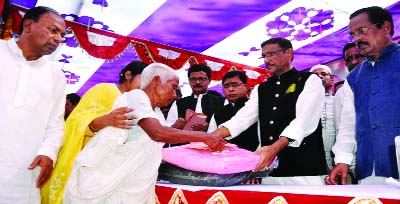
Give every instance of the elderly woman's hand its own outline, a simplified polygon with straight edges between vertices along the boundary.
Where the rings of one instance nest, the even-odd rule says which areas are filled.
[[[222,138],[213,134],[206,133],[204,133],[208,135],[205,138],[205,139],[204,143],[208,145],[211,151],[222,151],[224,149],[225,145],[227,142]]]

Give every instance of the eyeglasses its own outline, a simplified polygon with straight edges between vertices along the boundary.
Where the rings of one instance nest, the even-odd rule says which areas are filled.
[[[283,52],[287,50],[288,48],[284,49],[283,49],[269,52],[263,53],[261,57],[258,59],[263,59],[267,57],[270,58],[268,57],[272,57],[278,55],[279,52]]]
[[[351,63],[354,59],[359,60],[365,58],[365,56],[361,54],[353,54],[355,55],[350,55],[345,58],[346,63]]]
[[[235,82],[231,82],[233,83],[229,83],[223,84],[223,88],[226,89],[230,88],[228,87],[236,88],[243,84],[244,83]]]
[[[372,26],[376,26],[378,24],[371,24],[373,25],[365,26],[361,27],[357,29],[354,33],[350,33],[350,34],[353,38],[360,37],[362,35],[366,35],[371,28]]]
[[[191,77],[190,79],[189,77],[189,82],[192,83],[197,83],[198,80],[201,84],[202,83],[208,81],[208,78],[206,77],[201,77],[197,78],[195,77]]]

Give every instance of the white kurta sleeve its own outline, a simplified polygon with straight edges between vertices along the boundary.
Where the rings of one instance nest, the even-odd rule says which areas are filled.
[[[178,118],[178,111],[176,103],[176,99],[171,106],[169,111],[168,114],[166,122],[166,125],[170,127],[171,126],[175,123]]]
[[[258,105],[258,84],[253,90],[251,93],[250,98],[246,103],[245,106],[240,109],[236,114],[236,115],[226,122],[218,126],[219,127],[226,127],[229,131],[231,135],[231,137],[227,137],[224,139],[231,139],[237,136],[242,132],[244,131],[257,121],[258,121],[259,112]]]
[[[36,155],[44,155],[49,157],[53,160],[53,165],[56,163],[58,151],[61,146],[63,141],[65,124],[64,118],[65,106],[66,99],[65,92],[66,85],[65,78],[61,71],[57,70],[60,71],[59,75],[59,80],[55,80],[54,84],[51,85],[55,87],[54,90],[54,102],[52,106],[45,133],[42,143]]]
[[[306,82],[303,90],[300,94],[297,100],[296,105],[296,116],[284,130],[281,134],[281,136],[284,136],[294,140],[295,141],[288,145],[294,147],[299,147],[301,143],[304,138],[312,133],[317,129],[322,112],[324,103],[325,91],[320,78],[314,74],[308,78]]]
[[[355,116],[354,99],[354,95],[349,85],[346,81],[342,87],[344,96],[343,102],[343,106],[342,110],[340,114],[340,119],[338,132],[335,143],[332,150],[335,155],[335,159],[334,157],[335,164],[340,163],[351,164],[353,159],[356,147],[355,132]]]
[[[336,130],[337,131],[339,126],[340,118],[340,114],[342,110],[343,106],[344,94],[344,90],[342,86],[336,93],[334,97],[333,108],[334,118]]]

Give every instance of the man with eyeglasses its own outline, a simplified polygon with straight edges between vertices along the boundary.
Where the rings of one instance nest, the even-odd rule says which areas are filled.
[[[400,46],[391,40],[394,33],[393,19],[389,12],[381,7],[373,6],[358,10],[350,15],[349,31],[362,54],[366,55],[367,59],[358,66],[349,74],[343,87],[344,95],[343,107],[340,118],[339,130],[333,150],[335,154],[335,167],[326,179],[327,184],[346,183],[349,168],[357,148],[355,170],[356,178],[360,184],[384,184],[387,177],[399,178],[399,173],[397,167],[394,137],[400,134],[400,108],[399,104],[400,98],[400,93],[398,92],[400,71]]]
[[[324,107],[321,115],[322,129],[322,134],[324,146],[326,160],[328,169],[330,170],[334,167],[332,148],[334,144],[336,135],[336,130],[333,109],[334,97],[332,93],[332,89],[334,82],[331,72],[331,70],[328,66],[319,64],[314,66],[310,69],[310,73],[311,72],[318,75],[321,79],[323,83],[325,90]]]
[[[55,10],[47,7],[40,6],[32,8],[26,12],[22,20],[22,32],[20,38],[7,41],[0,40],[0,60],[1,64],[0,85],[0,135],[1,139],[0,152],[0,197],[2,203],[11,203],[16,204],[20,203],[39,204],[41,201],[39,189],[47,182],[57,158],[57,154],[63,140],[64,130],[64,124],[65,90],[66,86],[65,77],[61,69],[47,59],[45,55],[49,55],[55,51],[62,41],[66,27],[64,20]]]
[[[247,77],[245,73],[238,71],[230,71],[223,76],[222,83],[224,95],[229,103],[225,105],[222,109],[216,111],[211,120],[207,132],[212,132],[216,130],[218,125],[222,124],[230,119],[244,106],[246,101],[248,100],[247,93],[248,88],[247,83]],[[255,151],[259,145],[259,142],[257,130],[257,123],[255,123],[236,137],[232,138],[224,138],[231,143],[236,144],[238,147],[246,149],[250,151]]]
[[[279,166],[269,177],[263,178],[262,183],[270,184],[309,185],[324,185],[324,178],[327,173],[322,136],[322,130],[320,119],[324,102],[324,89],[320,78],[316,75],[309,72],[300,72],[293,68],[292,63],[294,51],[290,41],[283,38],[272,38],[262,43],[262,56],[267,67],[274,75],[265,82],[255,87],[244,107],[239,110],[230,120],[220,125],[215,133],[221,137],[236,136],[258,121],[260,125],[260,133],[261,147],[256,151],[260,156],[260,160],[254,171],[267,170],[275,157],[279,157]]]
[[[210,83],[211,73],[211,69],[206,65],[199,64],[195,64],[189,68],[188,73],[189,83],[192,89],[192,95],[185,97],[175,101],[172,105],[168,113],[167,120],[167,124],[174,128],[183,129],[186,124],[185,118],[186,110],[190,109],[198,113],[203,113],[208,116],[205,124],[194,125],[193,130],[202,131],[206,131],[208,127],[208,123],[216,110],[223,107],[223,103],[224,99],[213,94],[207,94],[208,86]]]

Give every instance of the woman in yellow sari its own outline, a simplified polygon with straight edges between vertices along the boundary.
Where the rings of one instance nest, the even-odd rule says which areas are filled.
[[[143,70],[148,64],[138,61],[133,61],[121,70],[119,77],[119,85],[108,83],[102,83],[95,86],[88,90],[68,118],[66,122],[63,145],[59,152],[57,162],[50,178],[46,185],[41,189],[42,199],[42,204],[62,204],[64,189],[67,180],[73,165],[75,158],[85,145],[97,131],[107,126],[111,126],[128,129],[134,124],[128,121],[135,117],[127,114],[133,110],[127,107],[122,107],[111,111],[114,100],[121,94],[140,87],[140,77]]]

